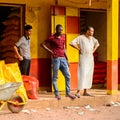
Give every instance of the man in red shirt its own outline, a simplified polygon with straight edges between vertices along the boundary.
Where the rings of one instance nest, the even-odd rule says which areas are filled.
[[[65,48],[65,38],[62,34],[62,29],[63,31],[62,25],[58,24],[56,27],[56,33],[53,35],[52,35],[46,40],[42,43],[43,48],[50,52],[51,53],[53,68],[53,77],[52,81],[54,90],[55,96],[59,101],[61,98],[59,94],[59,93],[56,81],[57,81],[58,77],[58,71],[60,70],[64,76],[65,77],[66,89],[66,97],[68,97],[72,99],[75,99],[75,96],[70,94],[70,73],[69,69],[68,60]],[[48,43],[51,47],[51,48],[47,46]]]

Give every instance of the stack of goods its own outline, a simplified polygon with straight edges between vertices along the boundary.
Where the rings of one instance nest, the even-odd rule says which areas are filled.
[[[5,28],[1,37],[2,37],[2,40],[0,42],[0,50],[1,60],[2,58],[5,62],[6,63],[11,63],[18,62],[18,58],[17,60],[14,50],[14,44],[19,40],[20,36],[20,13],[18,11],[14,10],[9,14],[9,15],[6,20],[1,23],[5,26]]]
[[[98,53],[96,53],[94,54],[95,64],[94,69],[93,80],[93,84],[97,84],[106,83],[107,70],[107,66],[106,62],[100,61],[98,59]]]
[[[92,55],[94,55],[94,59],[95,65],[98,61],[98,52],[96,52]]]

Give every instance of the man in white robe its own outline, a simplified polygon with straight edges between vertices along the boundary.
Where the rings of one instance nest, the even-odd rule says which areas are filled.
[[[94,67],[94,58],[93,54],[99,46],[98,40],[97,39],[93,37],[94,32],[94,28],[90,26],[88,26],[87,28],[86,26],[85,34],[81,35],[80,35],[71,41],[70,45],[75,48],[79,50],[79,58],[78,75],[78,89],[75,95],[76,95],[76,97],[80,98],[80,90],[84,90],[84,91],[83,95],[86,96],[91,96],[91,95],[87,93],[87,89],[90,89],[92,86],[93,75]]]

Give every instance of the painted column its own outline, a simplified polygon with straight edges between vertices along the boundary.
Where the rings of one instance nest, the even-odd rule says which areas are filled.
[[[71,81],[71,90],[76,90],[78,85],[78,72],[77,74],[78,68],[78,59],[79,53],[78,55],[78,50],[77,50],[73,48],[69,45],[72,40],[80,34],[80,9],[78,8],[70,7],[66,7],[66,45],[68,56],[68,57],[70,64]]]
[[[119,0],[107,0],[107,94],[117,94],[118,90],[118,20],[119,4]]]

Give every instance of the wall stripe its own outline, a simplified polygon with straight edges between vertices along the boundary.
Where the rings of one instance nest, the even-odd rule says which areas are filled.
[[[32,59],[31,63],[30,76],[32,76],[36,77],[39,81],[39,87],[45,87],[50,88],[48,90],[52,89],[51,88],[51,59],[47,58],[35,58],[37,59]]]
[[[112,61],[108,60],[107,63],[107,90],[117,90],[118,86],[118,61],[116,60]]]

